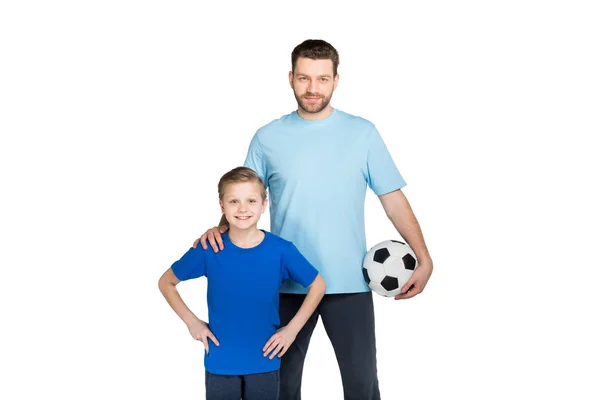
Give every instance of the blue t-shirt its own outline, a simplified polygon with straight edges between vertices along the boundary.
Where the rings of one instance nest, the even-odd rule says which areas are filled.
[[[280,358],[274,357],[271,361],[268,357],[263,357],[263,347],[280,326],[279,310],[279,292],[282,281],[290,279],[307,288],[319,273],[303,256],[292,243],[265,231],[265,237],[260,244],[252,248],[241,248],[232,243],[227,234],[223,234],[224,250],[214,253],[211,248],[203,250],[201,246],[189,250],[177,261],[171,267],[177,279],[182,281],[207,276],[207,296],[209,327],[219,342],[218,347],[209,339],[209,352],[205,357],[204,364],[207,371],[214,374],[239,375],[268,372],[276,370],[280,367]]]
[[[244,165],[256,171],[268,187],[270,200],[270,231],[294,243],[306,258],[319,270],[327,285],[326,293],[349,293],[370,291],[361,272],[362,261],[367,251],[366,246],[364,215],[364,204],[367,185],[379,196],[400,189],[406,185],[375,126],[367,120],[335,109],[329,117],[321,120],[304,120],[295,111],[276,120],[258,130],[251,141]],[[296,283],[288,281],[282,287],[281,291],[287,293],[307,293],[306,289]]]

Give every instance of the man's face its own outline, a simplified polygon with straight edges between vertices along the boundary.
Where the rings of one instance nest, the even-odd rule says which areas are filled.
[[[327,107],[338,82],[338,75],[333,76],[333,63],[330,59],[324,60],[314,60],[307,58],[301,57],[297,59],[295,71],[289,73],[289,77],[290,83],[299,106],[302,110],[308,113],[319,113]]]

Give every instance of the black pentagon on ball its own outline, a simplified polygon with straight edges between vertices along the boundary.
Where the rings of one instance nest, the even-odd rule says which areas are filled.
[[[382,280],[381,284],[387,291],[391,291],[398,288],[399,287],[397,278],[387,276]]]
[[[370,282],[370,277],[369,277],[367,269],[363,268],[362,269],[363,276],[365,280],[367,283],[368,285]]]
[[[384,263],[386,259],[390,257],[390,254],[387,248],[382,248],[375,251],[373,258],[374,261],[380,263]]]
[[[410,254],[407,254],[402,258],[406,269],[410,270],[414,270],[416,265],[416,261],[414,257]]]

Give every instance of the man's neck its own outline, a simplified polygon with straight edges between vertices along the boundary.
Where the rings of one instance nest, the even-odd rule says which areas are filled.
[[[330,105],[329,104],[326,108],[321,111],[317,113],[309,113],[305,111],[301,108],[299,107],[297,111],[298,115],[303,119],[308,120],[320,120],[328,118],[333,112],[334,108]]]
[[[255,226],[250,228],[241,230],[232,226],[228,232],[229,238],[233,244],[239,247],[244,248],[249,248],[254,247],[260,243],[261,243],[264,237],[264,232],[259,229]]]

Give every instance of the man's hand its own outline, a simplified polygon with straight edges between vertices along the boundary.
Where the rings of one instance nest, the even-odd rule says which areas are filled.
[[[207,243],[207,238],[214,252],[217,253],[219,250],[223,250],[223,242],[221,236],[224,233],[228,230],[227,226],[216,227],[216,226],[206,231],[199,239],[197,239],[193,244],[193,248],[197,247],[198,243],[201,243],[203,249],[205,250],[208,248]]]
[[[433,268],[433,264],[431,260],[427,260],[426,262],[420,263],[413,273],[410,279],[405,283],[401,289],[401,293],[395,296],[395,300],[406,299],[413,297],[423,291],[432,273]]]
[[[268,341],[263,348],[263,356],[265,357],[271,353],[269,359],[273,359],[276,355],[280,358],[285,354],[297,336],[298,332],[291,328],[286,326],[279,329]]]
[[[215,345],[219,347],[219,343],[214,335],[210,330],[207,323],[201,320],[196,318],[187,325],[190,333],[195,340],[199,340],[203,342],[205,349],[207,355],[209,351],[208,341],[209,337]]]

